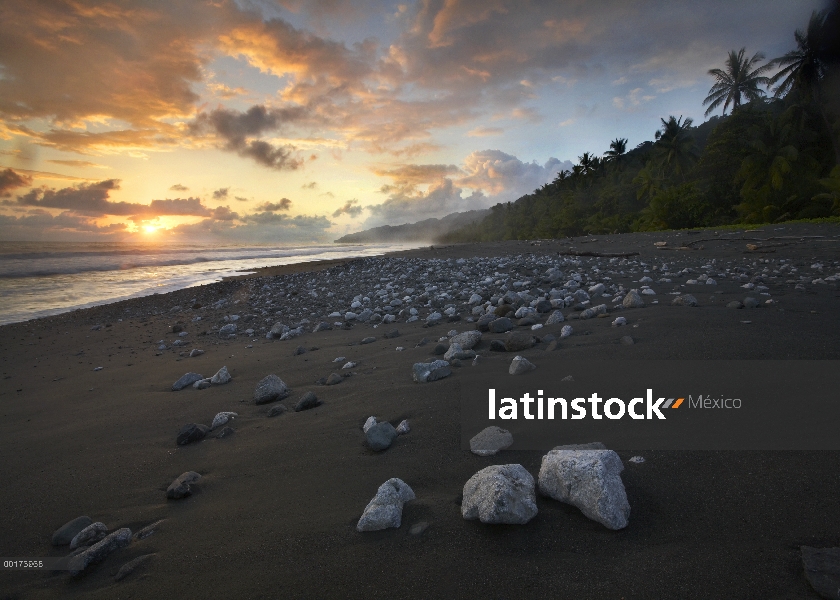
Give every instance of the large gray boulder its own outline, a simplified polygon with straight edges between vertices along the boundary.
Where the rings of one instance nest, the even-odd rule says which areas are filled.
[[[509,369],[509,375],[520,375],[536,369],[536,366],[525,358],[521,356],[516,356],[511,362]]]
[[[70,574],[75,576],[80,574],[90,566],[103,561],[109,555],[113,552],[130,544],[132,535],[131,529],[126,528],[122,528],[108,535],[103,539],[83,552],[71,558],[68,563],[68,567]]]
[[[622,301],[622,305],[626,308],[640,308],[646,306],[640,295],[636,290],[630,290]]]
[[[365,432],[367,445],[374,451],[382,451],[389,448],[398,435],[395,429],[391,423],[385,421],[371,425]]]
[[[454,359],[463,360],[469,360],[475,357],[476,355],[475,351],[464,349],[460,344],[453,342],[444,354],[444,358],[446,361],[450,361]]]
[[[489,426],[470,439],[470,450],[475,454],[482,456],[490,456],[513,445],[513,436],[508,430],[495,426]]]
[[[174,391],[178,391],[192,385],[196,382],[205,378],[200,374],[190,372],[185,374],[174,383],[172,384],[171,389]]]
[[[451,375],[451,371],[449,362],[442,360],[436,360],[430,363],[415,363],[413,366],[413,378],[415,382],[424,383],[433,381],[444,378]]]
[[[460,344],[464,350],[472,350],[481,340],[481,332],[474,329],[471,331],[466,331],[448,339],[450,344]]]
[[[509,318],[505,317],[501,317],[492,321],[488,324],[488,328],[490,332],[497,333],[503,333],[511,330],[514,326],[513,322]]]
[[[388,528],[400,528],[402,510],[405,503],[415,499],[415,495],[412,489],[404,482],[397,478],[392,478],[380,486],[376,494],[366,507],[356,527],[358,532],[376,531]]]
[[[627,527],[630,509],[623,483],[620,477],[623,465],[617,454],[611,450],[586,450],[568,449],[566,450],[553,450],[544,456],[539,474],[539,488],[541,493],[556,500],[576,506],[589,518],[598,522],[610,529],[617,530]]]
[[[471,520],[477,519],[484,523],[499,524],[525,524],[537,515],[534,478],[519,464],[495,465],[484,468],[471,477],[463,488],[462,515],[464,519]]]
[[[519,352],[533,347],[536,343],[535,337],[529,333],[520,331],[509,333],[504,341],[505,350],[508,352]]]
[[[253,397],[255,404],[263,404],[286,398],[289,394],[289,390],[286,384],[276,375],[270,374],[258,382]]]

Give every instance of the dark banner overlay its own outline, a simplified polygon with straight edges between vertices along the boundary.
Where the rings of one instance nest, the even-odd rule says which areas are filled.
[[[840,361],[675,361],[587,361],[559,360],[547,369],[543,363],[538,369],[521,375],[508,375],[509,356],[494,358],[477,367],[464,366],[455,373],[460,378],[462,447],[468,450],[471,437],[488,426],[498,426],[511,432],[515,441],[511,449],[547,451],[559,445],[600,441],[613,450],[840,450]]]

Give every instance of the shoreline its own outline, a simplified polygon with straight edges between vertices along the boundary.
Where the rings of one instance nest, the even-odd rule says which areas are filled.
[[[510,449],[482,458],[460,448],[460,401],[466,374],[506,372],[513,353],[490,351],[490,342],[506,336],[485,332],[475,351],[482,357],[475,368],[466,363],[444,379],[423,385],[412,381],[412,364],[431,361],[440,338],[475,329],[466,292],[504,280],[510,289],[552,289],[577,270],[609,285],[635,287],[647,268],[655,291],[644,308],[624,308],[604,296],[610,317],[582,320],[572,306],[561,309],[567,320],[535,330],[517,324],[541,340],[519,353],[538,367],[522,379],[536,385],[542,374],[562,370],[570,361],[840,359],[840,281],[823,281],[840,269],[840,226],[807,225],[780,231],[622,234],[547,241],[518,241],[424,247],[380,257],[290,265],[210,284],[0,327],[0,436],[7,484],[0,488],[0,556],[65,556],[69,550],[49,543],[54,530],[79,515],[134,532],[163,519],[154,534],[117,551],[82,578],[48,572],[3,574],[5,594],[15,598],[147,598],[186,595],[323,598],[332,596],[425,598],[441,596],[635,598],[668,597],[817,597],[803,576],[799,546],[840,546],[840,515],[831,506],[840,493],[840,452],[621,451],[622,478],[631,508],[629,527],[612,532],[569,505],[537,496],[538,515],[526,525],[493,526],[463,520],[458,502],[465,482],[480,469],[493,464],[520,464],[536,478],[543,452]],[[359,534],[354,526],[379,486],[393,476],[408,483],[417,497],[404,506],[400,528]],[[232,436],[179,446],[175,436],[186,423],[209,424],[219,411],[235,411]],[[273,418],[251,400],[258,381],[274,373],[291,388],[284,413]],[[412,429],[382,453],[368,449],[362,427],[369,415],[396,425],[406,418]],[[341,322],[358,294],[394,323],[358,323],[313,333],[318,322]],[[172,383],[189,371],[210,377],[225,365],[231,383],[172,392]],[[185,500],[166,500],[166,487],[188,470],[203,476]],[[733,271],[713,286],[686,283],[711,265],[749,268],[749,275]],[[266,339],[266,330],[278,321],[290,327],[307,318],[303,334],[288,340]],[[428,313],[452,304],[461,319],[424,327]],[[776,301],[753,310],[726,308],[749,295]],[[123,581],[113,579],[124,563],[151,554],[146,563]],[[671,289],[696,295],[699,307],[671,306]],[[741,286],[766,269],[769,297]],[[295,403],[310,390],[322,404],[296,413]],[[547,265],[561,263],[566,277],[544,284]],[[575,331],[552,348],[547,339],[569,323]],[[238,337],[227,339],[218,333],[225,324],[237,324]],[[788,259],[797,272],[769,279]],[[345,375],[337,386],[317,383],[333,373]],[[408,323],[406,306],[419,307],[419,320]],[[556,444],[574,442],[559,428]],[[618,315],[629,321],[621,328],[610,327]],[[421,534],[408,532],[421,522],[429,526]],[[661,276],[661,263],[670,263],[672,275]],[[758,243],[744,239],[794,236]],[[431,307],[418,298],[428,291]],[[645,463],[628,462],[641,453]],[[550,312],[535,317],[544,325]]]

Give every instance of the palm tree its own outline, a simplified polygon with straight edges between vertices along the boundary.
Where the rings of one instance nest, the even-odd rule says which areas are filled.
[[[668,121],[661,119],[663,128],[655,133],[656,142],[654,146],[654,154],[662,170],[684,178],[692,164],[698,159],[698,154],[693,136],[690,131],[693,121],[690,117],[682,120],[682,116],[678,119],[671,115]]]
[[[751,102],[761,99],[765,94],[763,90],[759,89],[758,85],[769,85],[770,79],[762,74],[772,67],[770,63],[760,67],[754,68],[765,57],[763,53],[759,52],[749,59],[745,57],[745,47],[738,51],[731,50],[725,64],[725,70],[719,69],[712,69],[707,72],[714,77],[716,81],[702,105],[710,104],[704,115],[707,116],[723,103],[724,115],[731,102],[733,112],[740,107],[742,97]]]
[[[617,138],[610,143],[610,149],[604,153],[604,156],[607,161],[613,161],[618,162],[626,152],[626,147],[628,140],[625,138]]]
[[[588,152],[584,152],[583,155],[578,157],[579,164],[582,169],[583,174],[588,174],[594,170],[597,165],[593,163],[596,159],[593,155]]]
[[[770,83],[776,86],[774,94],[777,98],[785,96],[793,90],[799,91],[806,100],[813,101],[819,111],[832,143],[835,154],[836,164],[840,165],[840,144],[826,113],[821,96],[821,84],[826,75],[829,64],[825,51],[831,35],[827,21],[828,11],[813,11],[806,31],[796,30],[795,35],[797,49],[771,61],[768,65],[784,67],[770,79]]]

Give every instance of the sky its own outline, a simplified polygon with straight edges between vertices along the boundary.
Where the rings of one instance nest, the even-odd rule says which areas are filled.
[[[794,29],[806,27],[811,12],[825,7],[822,0],[599,1],[583,0],[424,0],[413,2],[338,0],[162,0],[158,1],[6,0],[0,4],[0,240],[267,243],[330,242],[341,235],[385,224],[400,224],[511,201],[551,181],[585,152],[603,155],[613,138],[628,138],[628,149],[652,137],[669,114],[705,121],[703,101],[713,82],[707,70],[722,67],[728,52],[745,46],[749,55],[762,51],[769,60],[795,48]]]

